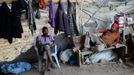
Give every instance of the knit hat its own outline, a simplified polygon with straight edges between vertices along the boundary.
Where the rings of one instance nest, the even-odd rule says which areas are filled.
[[[119,28],[119,24],[117,23],[115,23],[111,26],[114,28]]]

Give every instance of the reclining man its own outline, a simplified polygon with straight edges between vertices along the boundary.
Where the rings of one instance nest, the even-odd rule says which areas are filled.
[[[54,38],[50,35],[48,35],[48,28],[47,27],[43,27],[42,29],[42,33],[44,34],[38,36],[36,40],[36,45],[38,48],[40,56],[41,55],[44,59],[42,60],[44,60],[44,63],[47,68],[48,66],[48,64],[45,64],[45,62],[44,58],[45,60],[46,59],[46,55],[45,50],[47,51],[47,55],[48,59],[51,63],[53,68],[56,68],[57,67],[53,60],[52,61],[51,52],[53,51],[54,47]],[[42,48],[43,48],[43,49],[42,50]]]
[[[119,24],[118,23],[114,23],[114,25],[113,23],[111,29],[99,29],[94,32],[98,32],[103,34],[101,36],[97,36],[93,34],[90,34],[90,32],[87,36],[86,34],[86,38],[85,41],[84,46],[86,50],[92,46],[91,43],[91,42],[94,43],[94,44],[100,46],[98,45],[102,45],[105,47],[103,48],[108,47],[114,46],[119,42],[120,38],[120,34],[118,30],[119,30]]]

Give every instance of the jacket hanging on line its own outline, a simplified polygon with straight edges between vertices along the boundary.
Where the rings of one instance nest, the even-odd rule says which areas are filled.
[[[29,26],[29,30],[30,28],[32,35],[36,29],[35,17],[33,11],[33,9],[31,3],[28,3],[28,14]]]
[[[79,34],[76,23],[76,16],[74,3],[73,5],[70,1],[71,0],[68,0],[68,7],[67,12],[68,22],[68,26],[70,31],[67,32],[68,35],[74,36],[79,35]]]
[[[60,2],[62,1],[59,1],[57,10],[55,16],[55,29],[54,33],[57,34],[59,30],[60,31],[65,32],[66,34],[65,26],[67,26],[67,14],[66,16],[63,6],[64,5]]]
[[[42,9],[46,7],[46,0],[39,0],[39,8]]]
[[[12,44],[12,31],[13,27],[12,29],[11,18],[11,14],[10,10],[5,2],[4,1],[0,7],[0,22],[1,20],[0,24],[1,28],[0,26],[0,37],[8,40],[10,44],[11,42]]]
[[[36,25],[35,18],[34,10],[35,8],[40,15],[40,13],[38,9],[38,5],[36,3],[38,3],[38,0],[33,0],[33,2],[27,1],[29,2],[27,2],[23,0],[18,0],[20,4],[21,8],[22,10],[22,8],[25,9],[26,11],[26,16],[27,14],[29,28],[31,30],[32,36],[33,34],[34,33],[36,29]],[[39,17],[35,16],[39,19],[40,17],[39,16],[41,15],[37,16]],[[35,2],[35,5],[33,5],[34,3]],[[24,7],[22,7],[22,6],[23,6]],[[33,7],[34,6],[36,7]]]
[[[68,37],[68,35],[72,36],[76,36],[79,35],[79,34],[76,23],[76,19],[75,6],[69,1],[71,0],[68,0],[68,4],[67,15],[65,12],[63,6],[63,5],[59,0],[59,4],[55,15],[55,34],[59,33],[57,32],[59,31],[63,31]]]
[[[11,42],[12,44],[12,39],[13,37],[17,38],[21,38],[21,34],[23,31],[20,20],[20,13],[18,4],[16,2],[12,2],[12,4],[11,11],[5,2],[4,1],[0,7],[0,22],[1,20],[0,24],[1,28],[0,26],[0,38],[3,38],[8,40],[10,44]]]
[[[13,37],[17,38],[21,38],[21,36],[22,38],[21,33],[23,33],[23,31],[21,23],[21,9],[19,8],[21,8],[18,1],[13,1],[12,4],[12,8],[11,6],[12,13],[11,11],[12,15],[12,22],[14,30],[13,31]]]
[[[49,1],[49,21],[48,22],[51,26],[52,27],[54,28],[55,26],[55,14],[54,7],[54,3],[51,1]]]
[[[41,15],[39,9],[39,0],[32,0],[32,4],[33,10],[35,13],[35,18],[40,19]]]

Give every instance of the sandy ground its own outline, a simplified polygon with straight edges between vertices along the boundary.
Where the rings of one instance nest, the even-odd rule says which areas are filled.
[[[84,65],[80,67],[64,65],[62,65],[60,69],[51,69],[51,72],[50,70],[49,75],[134,75],[134,67],[130,67],[129,65],[129,67],[123,64],[120,64],[111,63],[107,64],[96,64]],[[2,39],[2,42],[0,42],[0,61],[4,61],[7,60],[5,61],[9,60],[8,61],[12,60],[18,56],[19,56],[21,52],[26,52],[27,50],[30,46],[31,48],[31,44],[32,42],[27,40],[31,39],[31,33],[28,28],[28,26],[23,26],[23,27],[25,31],[23,36],[26,38],[21,39],[21,44],[20,42],[16,42],[11,45],[8,44],[8,42]],[[47,26],[50,30],[50,34],[54,35],[53,30],[47,22],[48,22],[48,14],[46,11],[45,13],[43,12],[44,10],[41,13],[41,19],[39,20],[37,20],[37,27],[38,31],[37,32],[38,34],[41,33],[41,29],[43,26]],[[31,70],[24,73],[21,75],[40,75],[40,73],[35,69],[31,69]],[[27,45],[28,47],[27,49]]]
[[[134,75],[134,67],[127,66],[123,64],[120,64],[110,63],[108,64],[97,64],[83,65],[80,67],[73,66],[63,65],[62,66],[60,69],[51,69],[51,71],[47,74],[50,75]],[[40,75],[40,73],[35,69],[33,69],[29,71],[21,75]]]

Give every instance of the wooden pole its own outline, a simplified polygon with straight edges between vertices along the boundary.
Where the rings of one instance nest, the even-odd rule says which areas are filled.
[[[126,15],[124,13],[124,19],[123,28],[124,26],[123,31],[123,43],[126,44],[125,32],[126,28],[126,23],[127,25],[126,19]]]

